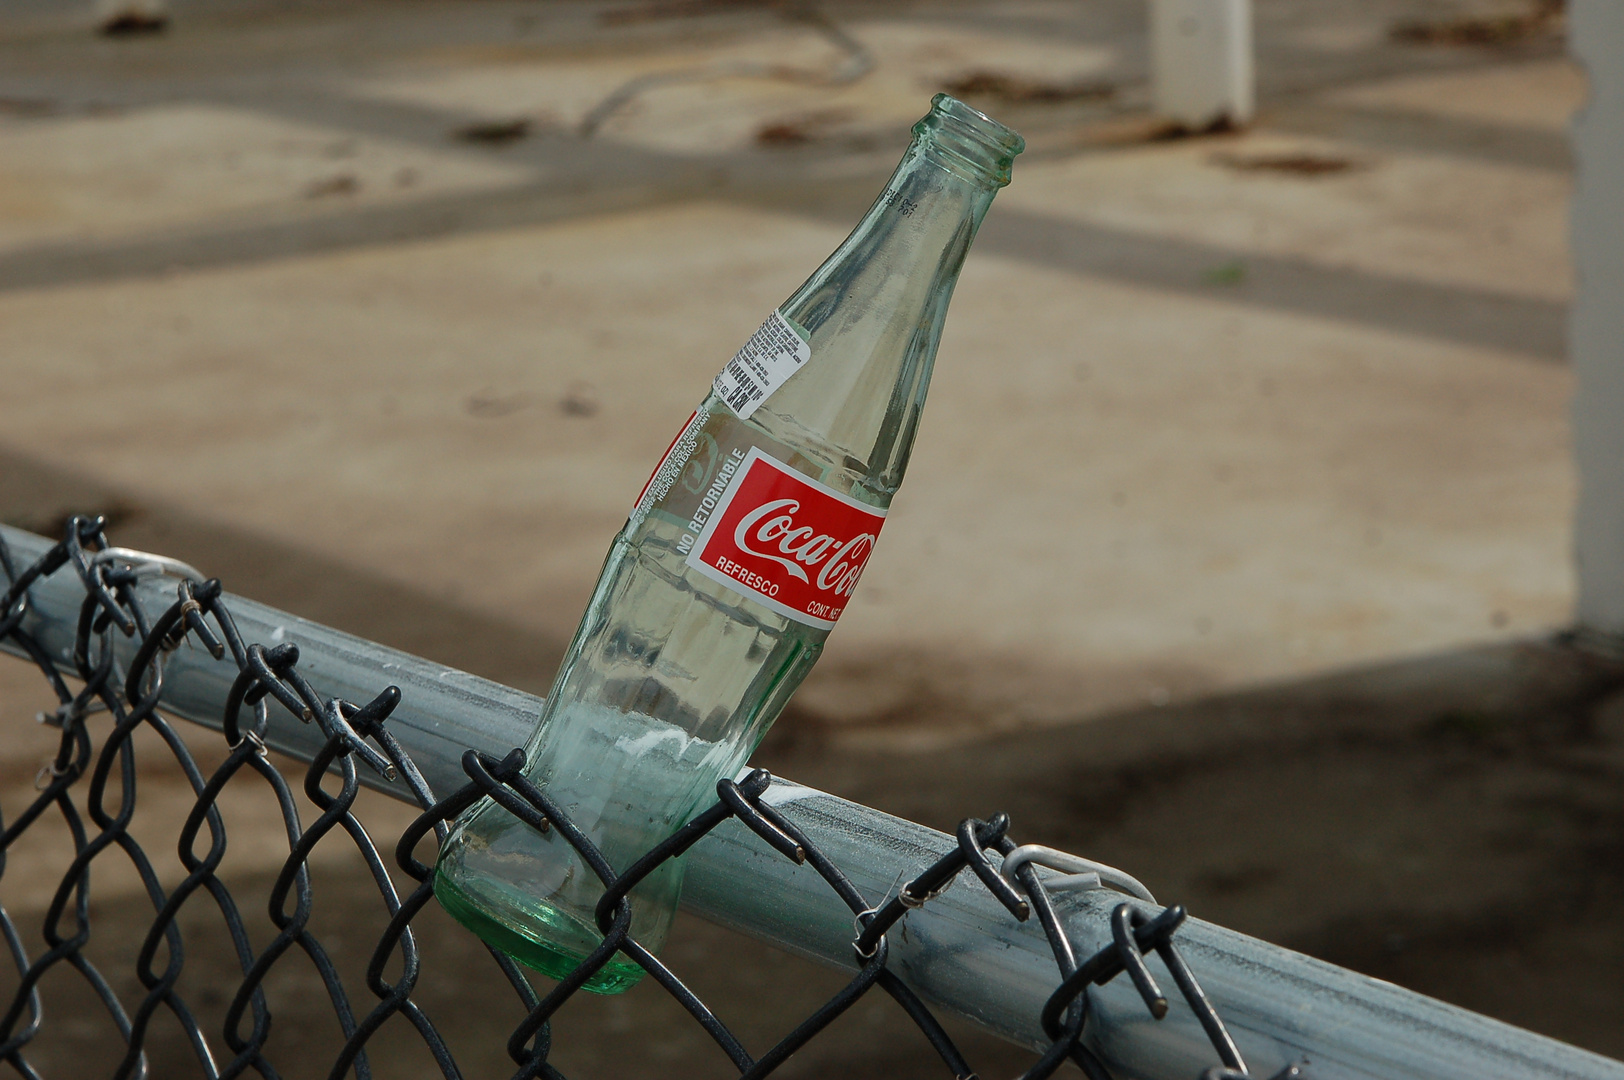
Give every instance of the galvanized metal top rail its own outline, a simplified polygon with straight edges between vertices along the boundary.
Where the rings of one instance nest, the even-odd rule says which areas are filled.
[[[1192,918],[1180,933],[1180,945],[1257,1076],[1305,1061],[1314,1080],[1403,1077],[1418,1080],[1511,1077],[1624,1080],[1624,1065]],[[404,697],[388,726],[437,792],[455,790],[466,781],[460,762],[469,747],[497,756],[526,741],[541,699],[234,596],[230,604],[245,639],[302,645],[301,673],[324,694],[354,700],[370,698],[381,678],[399,686]],[[1012,1040],[1038,1048],[1049,1044],[1038,1018],[1057,981],[1051,950],[1039,926],[1013,923],[989,892],[962,884],[911,914],[907,939],[893,942],[890,967],[923,997]],[[787,862],[735,821],[703,838],[689,855],[684,909],[840,969],[852,967],[853,917],[810,868]],[[836,861],[866,895],[882,896],[905,874],[955,848],[955,838],[780,778],[766,799]],[[1092,1046],[1117,1075],[1148,1080],[1195,1077],[1212,1061],[1212,1047],[1194,1015],[1176,1000],[1166,1020],[1154,1021],[1126,979],[1093,990]],[[181,647],[165,663],[167,712],[215,727],[238,669],[200,649]],[[59,573],[33,586],[29,631],[71,675],[72,637],[84,593],[71,574]],[[1098,891],[1059,891],[1055,903],[1070,938],[1083,950],[1102,948],[1111,940],[1110,913],[1122,896]],[[275,708],[266,741],[275,750],[308,762],[326,742],[321,730]],[[154,615],[175,602],[175,578],[155,576],[137,586],[138,601]],[[39,558],[52,541],[0,525],[0,535],[23,562]],[[406,791],[379,778],[369,782],[404,799]]]

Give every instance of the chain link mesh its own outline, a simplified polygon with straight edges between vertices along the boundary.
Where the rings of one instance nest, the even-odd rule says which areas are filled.
[[[597,913],[603,944],[542,997],[508,956],[486,948],[528,1014],[507,1040],[515,1078],[563,1079],[550,1060],[554,1014],[596,971],[620,953],[639,965],[692,1016],[745,1078],[766,1077],[861,998],[878,988],[927,1036],[949,1075],[965,1080],[976,1075],[929,1008],[888,967],[887,932],[967,870],[1019,921],[1036,915],[1053,950],[1058,984],[1040,1018],[1051,1042],[1021,1080],[1040,1080],[1072,1061],[1092,1080],[1112,1077],[1088,1044],[1089,990],[1126,972],[1153,1016],[1164,1017],[1169,1003],[1144,959],[1156,952],[1207,1033],[1219,1062],[1201,1080],[1243,1080],[1249,1076],[1240,1054],[1173,941],[1186,912],[1176,905],[1153,915],[1126,901],[1113,909],[1111,945],[1079,959],[1031,862],[1016,870],[1017,890],[988,858],[1015,850],[1006,814],[961,822],[957,847],[876,906],[796,826],[761,799],[771,779],[763,769],[717,784],[717,801],[619,875],[542,789],[524,779],[521,749],[498,759],[469,750],[462,761],[469,783],[439,798],[387,728],[401,691],[389,685],[364,705],[325,697],[300,674],[298,645],[244,642],[215,579],[204,581],[181,564],[110,547],[100,518],[75,517],[59,542],[31,566],[18,566],[0,538],[0,568],[7,582],[0,608],[0,640],[31,659],[51,686],[58,706],[43,718],[61,730],[59,748],[39,776],[37,798],[0,832],[0,899],[8,855],[20,837],[54,811],[72,836],[73,856],[45,911],[39,944],[28,943],[8,909],[0,903],[0,930],[19,983],[0,1020],[0,1059],[22,1077],[38,1077],[29,1049],[45,1022],[39,984],[52,970],[69,969],[82,979],[118,1030],[124,1052],[110,1074],[118,1080],[148,1077],[147,1037],[156,1016],[169,1013],[206,1077],[280,1076],[269,1055],[271,973],[293,953],[305,956],[319,974],[344,1039],[326,1075],[370,1080],[369,1044],[388,1020],[404,1018],[447,1080],[463,1075],[441,1032],[412,995],[424,976],[411,920],[432,900],[432,865],[415,854],[430,834],[443,843],[450,820],[487,795],[534,828],[557,830],[607,887]],[[854,974],[844,987],[760,1057],[751,1056],[734,1034],[673,972],[629,935],[633,886],[732,816],[783,857],[810,865],[855,915]],[[354,996],[310,924],[314,897],[309,857],[318,844],[347,835],[376,884],[386,918],[364,973],[366,997]],[[257,774],[276,794],[288,849],[269,891],[270,942],[255,950],[247,916],[220,875],[228,847],[220,793],[245,773]],[[229,654],[238,671],[221,718],[225,758],[207,774],[160,710],[165,657],[187,639],[219,659]],[[134,961],[141,993],[122,996],[89,955],[92,866],[121,856],[135,869],[153,914]],[[193,799],[176,838],[185,878],[168,889],[130,828],[137,811],[136,733],[155,733],[189,783]],[[207,1031],[179,986],[186,955],[179,916],[211,902],[230,940],[238,973],[219,1031]],[[361,767],[406,784],[422,811],[394,845],[393,862],[416,886],[402,895],[355,809]],[[29,584],[57,572],[74,572],[85,590],[72,655],[59,665],[27,630]],[[319,726],[327,740],[304,774],[301,799],[267,754],[264,737],[273,706]],[[156,572],[175,579],[176,601],[151,620],[134,599],[135,582]],[[130,639],[135,651],[126,669],[115,657],[114,634]],[[112,723],[97,743],[89,720],[101,712]],[[76,693],[58,670],[65,666],[82,685]],[[1293,1065],[1276,1079],[1300,1075]]]

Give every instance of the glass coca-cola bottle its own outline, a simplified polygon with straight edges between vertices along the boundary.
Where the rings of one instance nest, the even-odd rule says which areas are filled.
[[[615,541],[526,751],[527,772],[621,871],[713,799],[718,779],[736,774],[814,663],[858,581],[908,462],[951,294],[972,239],[1024,143],[1019,135],[947,95],[937,95],[888,185],[846,241],[759,329],[723,371],[653,473]],[[444,908],[487,941],[547,975],[563,977],[602,940],[593,915],[604,886],[555,830],[539,834],[487,798],[456,822],[440,855],[433,888]],[[631,935],[652,951],[663,945],[681,888],[682,861],[673,859],[633,890]],[[643,969],[618,956],[585,984],[590,991],[617,993],[640,979]]]

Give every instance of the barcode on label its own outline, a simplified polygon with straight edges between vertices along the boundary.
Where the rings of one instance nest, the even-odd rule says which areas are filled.
[[[735,388],[725,400],[729,407],[742,414],[747,408],[753,408],[753,404],[759,404],[765,397],[755,382],[745,370],[740,360],[736,358],[727,365],[726,370],[731,381],[735,384]]]
[[[793,326],[775,310],[716,377],[714,387],[717,396],[742,418],[747,418],[810,358],[810,348]]]

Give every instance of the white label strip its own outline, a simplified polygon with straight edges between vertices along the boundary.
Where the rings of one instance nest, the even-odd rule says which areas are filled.
[[[714,389],[718,397],[737,413],[741,419],[746,419],[811,357],[810,347],[783,316],[775,310],[714,380]]]

